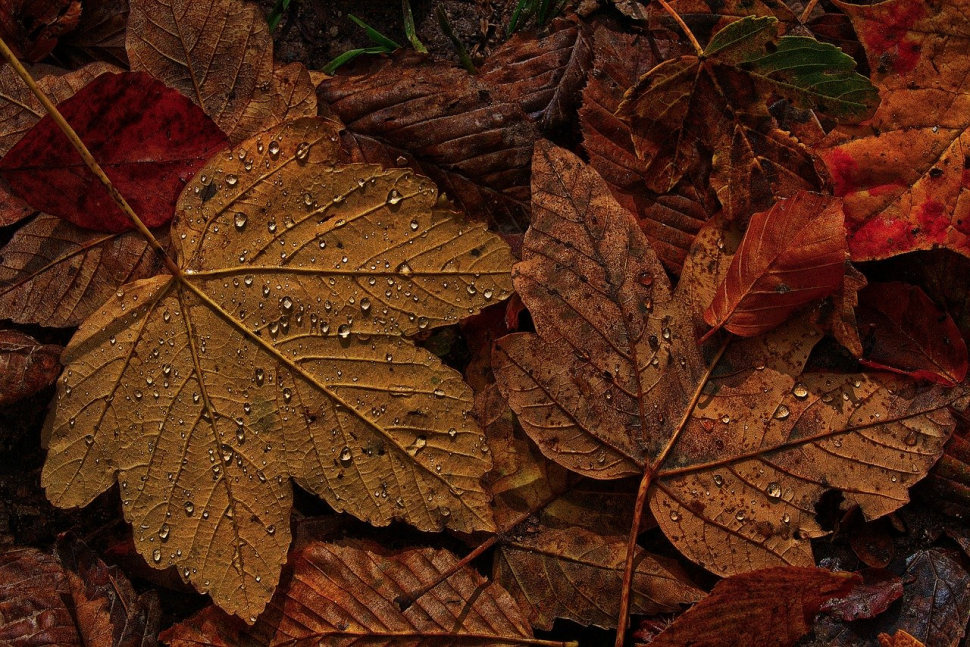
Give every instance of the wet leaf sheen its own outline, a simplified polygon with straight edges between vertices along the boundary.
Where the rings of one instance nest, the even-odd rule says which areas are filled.
[[[47,423],[52,437],[42,483],[57,506],[83,506],[117,480],[138,551],[155,567],[176,566],[180,575],[226,610],[253,621],[273,592],[290,542],[291,478],[335,507],[379,526],[398,518],[428,532],[446,527],[466,532],[494,528],[486,495],[478,481],[492,463],[482,434],[469,416],[473,395],[457,373],[403,337],[452,322],[510,294],[510,249],[481,224],[468,224],[439,205],[434,184],[405,169],[384,170],[372,165],[335,166],[338,126],[322,119],[302,119],[266,132],[211,160],[185,188],[171,233],[181,277],[161,276],[126,285],[82,326],[64,353],[65,373],[58,385],[57,406]]]

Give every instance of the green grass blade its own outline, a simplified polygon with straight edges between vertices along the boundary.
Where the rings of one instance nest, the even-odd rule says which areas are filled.
[[[375,54],[390,53],[395,50],[382,46],[377,46],[366,48],[359,48],[346,51],[338,56],[321,69],[325,74],[331,74],[341,66],[360,55],[365,54]]]
[[[379,32],[352,14],[348,14],[348,17],[359,26],[364,29],[367,35],[375,45],[383,47],[392,51],[401,48],[402,46]]]
[[[404,17],[404,27],[406,36],[415,51],[426,54],[428,51],[416,34],[416,30],[413,16],[409,0],[402,0],[402,6]]]

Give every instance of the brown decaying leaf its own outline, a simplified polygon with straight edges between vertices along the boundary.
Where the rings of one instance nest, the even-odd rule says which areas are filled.
[[[78,24],[82,9],[80,0],[7,0],[0,5],[0,36],[19,58],[32,62],[40,61],[56,46],[58,37],[74,29]]]
[[[967,347],[955,323],[945,311],[930,300],[920,288],[903,283],[872,283],[860,293],[857,317],[864,353],[861,362],[878,369],[886,369],[951,386],[963,382],[968,370],[968,358]]]
[[[257,4],[240,0],[215,0],[208,2],[189,0],[130,0],[126,47],[132,71],[144,71],[179,91],[201,107],[228,136],[231,142],[238,143],[263,129],[278,123],[283,116],[277,112],[272,42],[264,15]]]
[[[303,119],[274,128],[211,160],[183,191],[171,236],[180,273],[128,284],[84,322],[64,353],[65,371],[47,427],[52,439],[41,483],[58,507],[83,506],[117,481],[139,553],[157,569],[175,565],[180,575],[226,610],[254,621],[275,588],[290,540],[291,479],[333,506],[379,526],[398,518],[424,530],[491,530],[494,526],[480,478],[490,467],[491,457],[471,416],[471,392],[457,373],[403,337],[458,319],[510,294],[510,250],[500,239],[441,206],[433,184],[408,170],[337,164],[338,125],[322,119]]]
[[[458,561],[448,551],[426,548],[390,553],[370,545],[313,543],[292,558],[294,564],[292,577],[279,590],[267,611],[251,629],[212,606],[162,633],[161,639],[173,647],[265,645],[271,647],[286,645],[406,645],[465,646],[564,645],[533,639],[530,627],[511,597],[498,584],[490,583],[467,566],[431,590],[402,613],[394,600],[433,581]]]
[[[0,317],[10,319],[17,323],[36,324],[48,327],[77,326],[113,295],[121,285],[154,276],[163,271],[162,262],[137,232],[108,234],[83,230],[55,216],[41,214],[15,232],[9,243],[0,250]],[[156,235],[167,241],[167,232],[159,231]]]
[[[274,73],[274,92],[273,113],[274,117],[279,123],[304,117],[317,116],[317,99],[314,86],[307,68],[301,63],[295,62],[289,64],[277,66]]]
[[[769,210],[754,215],[728,270],[705,314],[705,321],[716,330],[722,327],[735,334],[745,337],[755,336],[774,328],[799,309],[836,291],[842,284],[847,253],[841,202],[838,198],[800,191],[790,198],[780,200]]]
[[[503,542],[495,557],[494,579],[508,590],[526,612],[531,624],[538,629],[551,630],[555,618],[566,618],[581,624],[612,628],[616,627],[626,555],[626,535],[605,535],[578,527],[558,530],[543,528]],[[705,593],[695,587],[674,560],[653,555],[638,549],[632,587],[631,613],[645,615],[678,611],[684,605],[700,601]]]
[[[964,414],[956,414],[957,428],[944,448],[944,453],[933,467],[920,489],[926,495],[920,498],[945,513],[961,519],[970,518],[970,436],[970,422]]]
[[[40,343],[30,336],[15,330],[0,330],[0,405],[6,405],[37,392],[55,381],[61,370],[59,359],[61,351],[61,346]]]
[[[594,70],[583,92],[583,104],[579,114],[584,149],[591,165],[606,181],[617,200],[627,209],[635,214],[657,255],[668,269],[679,272],[695,235],[701,226],[715,212],[716,200],[708,189],[707,176],[711,170],[707,167],[697,168],[683,178],[669,193],[657,194],[648,188],[652,173],[647,162],[638,157],[634,148],[629,125],[614,114],[621,103],[625,91],[658,63],[655,49],[663,56],[669,55],[668,48],[677,47],[668,41],[614,31],[600,25],[594,32]]]
[[[31,548],[17,548],[0,551],[0,642],[10,647],[83,646],[114,647],[155,647],[159,613],[157,598],[153,592],[139,596],[124,576],[116,568],[107,566],[82,544],[59,548],[60,559]]]
[[[541,38],[532,33],[518,33],[497,49],[479,69],[479,77],[507,95],[509,99],[519,104],[545,135],[553,136],[568,128],[572,122],[591,68],[593,55],[591,32],[585,24],[574,17],[555,19],[549,28],[552,33]]]
[[[538,131],[517,104],[504,98],[489,85],[464,70],[411,53],[377,61],[368,69],[356,75],[339,74],[318,84],[317,95],[347,127],[344,143],[349,161],[375,163],[390,167],[406,164],[434,179],[440,190],[474,218],[493,223],[500,234],[522,235],[529,223],[529,166]]]
[[[957,396],[884,376],[816,373],[799,375],[800,367],[789,373],[786,344],[799,343],[798,356],[808,356],[802,337],[776,340],[783,348],[769,349],[762,340],[752,345],[742,368],[704,384],[696,409],[687,410],[692,394],[698,391],[705,368],[694,340],[689,298],[671,296],[664,272],[631,217],[610,196],[604,182],[570,153],[544,144],[537,147],[533,177],[534,220],[523,246],[523,261],[513,268],[513,284],[532,314],[538,334],[515,334],[498,341],[492,358],[498,382],[526,431],[547,457],[581,474],[601,479],[647,474],[656,476],[647,498],[661,529],[684,555],[722,576],[780,564],[813,565],[809,538],[823,534],[814,517],[816,504],[827,489],[844,489],[845,506],[859,505],[867,518],[875,518],[899,508],[907,499],[907,489],[933,465],[954,425],[946,406]]]
[[[85,64],[100,60],[122,67],[128,68],[128,57],[125,49],[126,29],[128,14],[128,0],[83,0],[80,18],[76,28],[58,40],[58,44],[53,53],[54,58],[65,63],[70,67],[78,67]]]
[[[927,647],[904,630],[899,630],[891,636],[885,633],[880,633],[878,637],[880,647]]]
[[[856,308],[859,304],[859,292],[868,285],[867,277],[850,263],[846,263],[845,271],[840,288],[831,298],[831,303],[822,308],[819,314],[819,324],[855,357],[861,357],[863,352],[862,343],[859,336],[856,313]]]
[[[967,0],[931,3],[908,0],[890,0],[872,4],[834,3],[849,15],[865,49],[882,102],[876,114],[862,126],[833,130],[820,153],[833,177],[835,194],[843,196],[853,260],[880,259],[911,251],[943,246],[970,257],[970,174],[965,161],[970,139],[970,57],[964,55],[970,45],[966,16],[970,10]]]
[[[884,613],[869,623],[842,623],[823,616],[818,617],[814,631],[817,643],[835,647],[854,647],[878,644],[873,635],[880,632],[892,635],[902,630],[926,645],[936,647],[957,647],[961,642],[970,614],[970,577],[953,553],[935,548],[917,552],[908,558],[902,576],[904,591],[900,604],[901,613]]]
[[[738,645],[764,645],[791,646],[811,629],[811,621],[827,599],[846,595],[861,579],[857,575],[814,568],[781,567],[761,570],[732,577],[718,583],[709,595],[681,616],[651,643],[651,647],[681,647],[688,645],[711,647],[734,647]]]

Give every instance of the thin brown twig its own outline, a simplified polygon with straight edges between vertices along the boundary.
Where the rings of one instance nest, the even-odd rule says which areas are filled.
[[[685,427],[714,369],[728,347],[732,337],[728,336],[704,373],[675,430],[655,460],[645,471],[639,486],[627,547],[619,610],[615,647],[623,647],[626,630],[628,625],[632,583],[637,540],[649,490],[655,476]]]
[[[173,275],[180,276],[181,272],[174,260],[170,257],[156,238],[136,214],[117,190],[77,134],[49,98],[37,85],[35,81],[4,41],[0,37],[0,54],[10,65],[44,107],[48,113],[80,155],[85,164],[103,185],[115,203],[125,214],[136,228],[146,239],[148,243],[163,260],[166,266]]]
[[[664,0],[657,0],[663,8],[677,23],[685,34],[695,50],[698,57],[703,56],[704,50],[690,29],[679,14]]]
[[[799,23],[804,23],[808,18],[811,13],[814,9],[818,2],[818,0],[810,0],[803,11],[799,18]]]

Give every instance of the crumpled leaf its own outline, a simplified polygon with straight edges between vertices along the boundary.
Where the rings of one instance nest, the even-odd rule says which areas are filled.
[[[441,191],[473,218],[493,223],[500,234],[522,235],[529,223],[529,166],[538,131],[519,106],[463,69],[410,53],[399,57],[376,61],[372,67],[356,75],[337,74],[317,86],[317,95],[347,127],[345,142],[349,161],[378,163],[388,167],[408,165],[434,180]]]
[[[779,37],[777,19],[767,17],[739,19],[714,35],[701,58],[691,55],[665,61],[642,77],[628,93],[617,114],[630,123],[637,153],[649,162],[648,188],[658,192],[669,192],[700,157],[698,142],[714,151],[711,181],[729,218],[745,217],[769,206],[773,197],[787,197],[799,190],[815,188],[820,184],[807,149],[776,125],[765,104],[766,96],[781,95],[798,108],[818,110],[837,121],[859,121],[874,111],[877,97],[867,78],[853,72],[854,61],[833,46],[800,36]]]
[[[164,268],[162,261],[148,246],[147,242],[136,232],[107,234],[81,229],[57,217],[41,214],[15,232],[9,243],[0,250],[0,317],[19,323],[56,327],[77,326],[100,306],[124,284],[158,275]],[[154,232],[158,238],[167,241],[167,232],[161,230]]]
[[[251,629],[211,606],[162,633],[161,639],[172,647],[265,645],[271,647],[296,644],[316,645],[389,644],[461,646],[561,645],[533,639],[529,625],[507,592],[466,566],[401,612],[394,600],[435,580],[458,561],[449,551],[426,548],[392,553],[364,545],[313,543],[293,558],[293,575],[278,592],[268,610]]]
[[[150,228],[166,224],[173,217],[175,200],[188,180],[212,154],[226,146],[225,135],[201,111],[182,96],[146,74],[122,73],[100,75],[59,106],[59,110],[86,144],[116,188]],[[9,183],[14,193],[36,209],[65,219],[81,227],[98,231],[119,232],[133,226],[94,175],[90,173],[76,150],[49,115],[39,121],[0,161],[0,173]]]
[[[811,621],[826,600],[847,594],[861,579],[855,574],[813,568],[777,567],[735,576],[719,582],[708,596],[677,619],[651,643],[651,647],[680,647],[686,645],[703,645],[707,647],[731,647],[742,644],[790,646],[811,629]]]
[[[175,565],[180,575],[226,610],[254,620],[274,590],[290,539],[291,477],[303,488],[324,498],[333,507],[380,526],[399,518],[423,530],[492,530],[488,501],[479,481],[492,462],[471,416],[471,392],[457,373],[403,337],[452,322],[510,294],[510,250],[500,239],[441,206],[434,185],[408,170],[337,164],[338,125],[322,119],[302,119],[270,130],[211,160],[183,191],[171,234],[180,274],[129,283],[83,324],[64,352],[65,376],[58,384],[57,405],[46,423],[52,439],[42,479],[49,498],[60,507],[83,506],[117,481],[139,553],[158,569]]]
[[[0,405],[6,405],[28,396],[52,384],[60,373],[61,369],[59,359],[62,347],[52,344],[42,344],[30,336],[15,330],[0,330]]]
[[[504,92],[510,100],[517,102],[545,135],[552,136],[568,128],[572,122],[592,65],[593,45],[590,30],[585,24],[574,17],[555,19],[550,26],[551,33],[541,38],[532,33],[524,32],[517,33],[494,52],[479,69],[479,78]]]
[[[144,71],[185,95],[204,110],[235,144],[281,121],[282,115],[274,114],[275,95],[272,41],[264,15],[256,3],[239,0],[211,0],[204,2],[189,0],[129,0],[130,4],[126,41],[126,47],[132,71]]]
[[[970,257],[970,174],[965,163],[965,152],[970,142],[970,111],[967,107],[970,94],[970,60],[963,53],[970,45],[970,31],[966,30],[967,0],[931,4],[909,0],[888,0],[870,5],[835,3],[849,15],[864,46],[882,102],[878,110],[864,126],[836,129],[830,135],[820,153],[832,175],[836,195],[843,196],[852,260],[880,259],[911,251],[943,246]]]
[[[859,573],[863,580],[843,597],[829,598],[821,608],[826,613],[845,622],[849,622],[861,619],[871,619],[886,611],[890,605],[903,595],[903,582],[899,576],[882,569],[867,569]]]
[[[753,216],[724,279],[719,285],[712,301],[705,312],[705,321],[716,330],[722,327],[735,334],[745,337],[755,336],[774,328],[797,310],[836,291],[842,283],[845,273],[846,249],[843,213],[840,200],[827,196],[800,191],[789,199],[780,200],[769,210]]]
[[[824,534],[815,519],[815,505],[829,488],[843,489],[846,506],[858,505],[868,519],[895,511],[907,498],[907,489],[933,465],[955,424],[946,407],[957,395],[880,375],[812,373],[800,374],[813,344],[777,336],[771,345],[759,338],[704,386],[696,408],[687,409],[693,394],[700,388],[705,366],[694,338],[689,296],[671,295],[665,273],[634,222],[609,194],[604,182],[573,155],[549,145],[538,146],[534,166],[534,220],[524,243],[522,261],[513,268],[514,286],[533,316],[537,334],[514,334],[497,341],[492,361],[500,387],[525,429],[546,456],[571,470],[602,480],[651,472],[656,476],[646,498],[662,531],[684,555],[718,574],[727,575],[773,565],[813,565],[809,538]]]
[[[508,590],[526,612],[532,626],[550,631],[556,618],[567,618],[580,624],[612,628],[616,626],[626,554],[626,537],[622,535],[603,535],[580,527],[557,530],[543,528],[535,533],[526,533],[519,537],[503,542],[495,557],[494,579]],[[705,594],[691,583],[688,577],[674,560],[653,555],[638,549],[632,587],[631,613],[646,615],[678,611],[681,606],[701,600]]]
[[[695,169],[683,177],[668,194],[658,194],[647,187],[653,176],[648,162],[640,159],[635,151],[629,125],[614,114],[622,101],[624,92],[657,64],[653,45],[663,50],[673,47],[668,41],[652,41],[641,35],[620,33],[599,25],[594,32],[594,70],[583,92],[583,104],[579,114],[584,146],[590,165],[605,179],[619,203],[635,214],[657,255],[668,269],[679,272],[695,235],[701,226],[716,211],[716,201],[708,187],[709,167]]]
[[[966,376],[968,368],[967,347],[956,325],[946,312],[936,305],[918,287],[897,282],[871,284],[859,293],[857,317],[864,354],[861,361],[866,365],[898,372],[917,378],[926,379],[949,386],[961,383]]]
[[[921,499],[947,514],[960,518],[970,518],[970,436],[970,421],[963,414],[955,415],[957,423],[956,429],[944,448],[944,452],[927,477],[920,485]]]
[[[7,0],[0,5],[0,36],[19,58],[32,62],[40,61],[56,46],[58,37],[74,29],[78,24],[82,9],[80,0]]]
[[[0,552],[0,641],[11,647],[82,646],[95,645],[107,647],[151,647],[157,644],[155,637],[160,616],[156,594],[150,593],[139,596],[123,574],[114,567],[109,567],[82,545],[61,548],[58,558],[30,548],[15,548]]]

